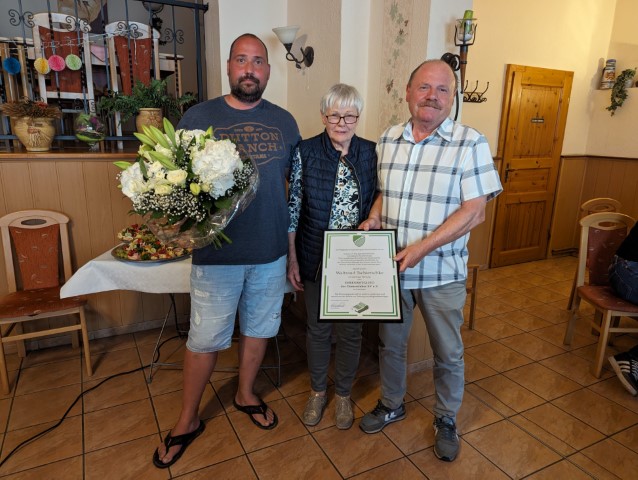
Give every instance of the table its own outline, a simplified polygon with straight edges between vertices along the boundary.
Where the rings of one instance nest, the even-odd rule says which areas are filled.
[[[114,290],[129,290],[147,293],[168,293],[171,298],[171,305],[165,317],[152,355],[147,378],[147,383],[151,383],[154,368],[158,366],[178,366],[177,364],[157,362],[154,361],[166,323],[172,308],[177,324],[177,316],[174,293],[190,293],[190,274],[192,262],[190,257],[175,261],[146,263],[121,261],[114,258],[109,250],[82,266],[62,287],[60,291],[61,298],[102,292]],[[281,361],[277,337],[274,336],[277,360],[277,365],[262,365],[262,369],[277,369],[277,385],[281,384]],[[287,281],[286,292],[294,291],[291,284]],[[180,334],[185,332],[178,330]],[[220,369],[218,371],[229,371]]]
[[[130,290],[148,293],[168,293],[171,299],[171,304],[162,324],[152,355],[147,378],[147,383],[151,383],[154,369],[159,366],[178,366],[173,363],[155,362],[155,356],[160,344],[161,338],[172,309],[177,329],[177,314],[174,293],[190,293],[190,279],[191,261],[190,257],[178,260],[163,262],[150,262],[146,263],[121,261],[114,258],[109,250],[82,266],[62,287],[60,291],[60,298],[103,292],[114,290]],[[178,334],[187,333],[178,329]]]
[[[145,263],[120,261],[114,258],[109,250],[84,265],[62,286],[60,294],[62,298],[114,290],[130,290],[148,293],[190,293],[190,279],[191,261],[190,257],[178,261]]]

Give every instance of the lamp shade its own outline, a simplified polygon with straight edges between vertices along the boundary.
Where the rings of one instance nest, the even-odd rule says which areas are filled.
[[[285,45],[293,43],[296,37],[298,31],[300,27],[295,25],[291,26],[273,28],[272,30],[277,36],[281,43]]]

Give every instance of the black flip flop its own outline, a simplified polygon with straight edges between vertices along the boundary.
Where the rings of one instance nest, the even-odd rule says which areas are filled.
[[[175,436],[171,436],[170,431],[166,436],[164,440],[164,444],[167,450],[173,446],[180,446],[182,447],[169,462],[165,463],[160,460],[157,448],[153,455],[153,463],[156,467],[161,469],[169,467],[179,460],[188,447],[205,429],[205,424],[201,420],[199,426],[193,431],[186,434]]]
[[[273,410],[273,420],[271,424],[267,425],[263,425],[255,419],[252,415],[257,414],[261,414],[267,421],[267,415],[266,415],[268,408],[265,402],[260,398],[258,398],[260,403],[259,405],[252,405],[240,406],[233,398],[233,404],[235,408],[239,411],[244,413],[248,415],[253,423],[260,428],[265,430],[269,430],[275,428],[278,423],[278,418],[275,412]]]

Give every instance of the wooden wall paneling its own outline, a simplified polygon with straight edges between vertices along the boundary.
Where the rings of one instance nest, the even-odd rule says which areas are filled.
[[[83,265],[99,253],[93,254],[92,241],[90,231],[89,216],[96,213],[87,211],[86,191],[94,186],[85,184],[85,179],[83,173],[83,162],[74,162],[58,161],[57,166],[61,197],[61,203],[62,211],[71,219],[70,230],[70,238],[72,245],[72,251],[74,259],[74,270]]]
[[[622,176],[618,179],[618,183],[616,189],[618,193],[618,199],[623,206],[622,213],[625,213],[635,218],[638,218],[638,160],[624,160],[622,163],[624,168],[622,172]]]
[[[109,291],[90,295],[95,301],[95,311],[99,313],[95,317],[96,323],[91,330],[98,330],[118,327],[122,325],[121,316],[122,305],[121,291]]]
[[[29,162],[8,162],[3,164],[3,168],[5,175],[5,182],[2,186],[6,202],[6,208],[8,213],[27,209],[33,209],[34,207],[29,168]]]
[[[122,170],[111,163],[109,163],[108,167],[109,189],[110,200],[113,211],[113,222],[115,239],[118,232],[126,226],[136,223],[142,223],[140,215],[130,214],[132,207],[132,202],[123,194],[118,186],[119,182],[118,175]]]
[[[119,291],[120,297],[120,314],[121,316],[120,325],[128,325],[138,323],[144,321],[144,316],[142,298],[143,294],[139,292],[129,291],[125,291]]]
[[[3,167],[4,165],[0,163],[0,216],[4,216],[8,213],[5,195],[6,195],[6,190],[4,186],[5,180],[4,170]],[[0,294],[8,293],[8,284],[5,272],[5,265],[3,256],[0,255]],[[0,244],[2,243],[0,239]]]
[[[136,318],[132,323],[147,322],[164,318],[170,307],[170,298],[168,294],[142,294],[141,298],[142,308],[142,315],[140,318]]]
[[[92,212],[88,219],[89,221],[89,232],[91,239],[92,256],[95,257],[112,248],[117,244],[117,239],[113,235],[113,219],[112,208],[110,198],[110,184],[108,176],[108,165],[103,162],[86,162],[83,167],[84,176],[86,184],[88,187],[86,193],[86,206],[88,211]]]
[[[54,161],[30,162],[30,181],[32,186],[34,207],[61,212],[60,192],[58,188],[57,169]]]
[[[550,256],[553,252],[559,252],[574,248],[578,243],[579,233],[578,220],[586,168],[586,158],[582,157],[562,158],[555,200],[549,249]]]
[[[5,181],[5,177],[9,182],[8,177],[5,176],[4,171],[4,164],[0,163],[0,216],[3,216],[9,212],[7,209],[6,188],[4,187]]]

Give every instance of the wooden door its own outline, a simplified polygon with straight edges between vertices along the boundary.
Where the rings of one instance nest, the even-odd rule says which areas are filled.
[[[557,177],[573,76],[572,72],[514,65],[508,65],[507,70],[499,136],[498,156],[500,160],[500,174],[504,190],[497,200],[496,215],[490,265],[495,267],[542,259],[546,258]]]

